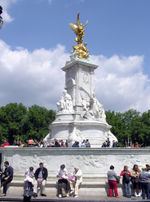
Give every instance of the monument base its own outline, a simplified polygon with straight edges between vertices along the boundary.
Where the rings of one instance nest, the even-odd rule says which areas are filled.
[[[110,131],[111,126],[106,123],[104,123],[97,121],[88,121],[90,120],[84,121],[69,121],[65,120],[67,121],[54,121],[50,126],[52,132],[46,137],[46,139],[49,143],[55,139],[59,140],[68,141],[70,147],[76,141],[78,141],[81,146],[82,141],[88,139],[91,145],[91,147],[96,148],[100,148],[107,138],[109,138],[112,143],[114,139],[116,142],[116,138]]]
[[[35,169],[39,167],[39,162],[43,162],[45,167],[47,168],[49,173],[49,177],[53,177],[56,179],[57,170],[58,170],[61,164],[65,164],[68,171],[68,173],[72,173],[75,166],[76,167],[82,170],[84,178],[89,177],[95,178],[100,177],[107,177],[107,172],[109,169],[110,165],[114,165],[116,173],[119,175],[124,166],[124,165],[128,165],[130,171],[135,163],[141,168],[143,164],[148,164],[150,157],[150,148],[142,148],[138,149],[128,148],[115,148],[111,149],[111,148],[106,149],[100,148],[102,149],[94,148],[53,148],[39,148],[33,147],[17,148],[11,147],[0,148],[0,153],[2,157],[2,163],[8,160],[10,164],[14,169],[14,176],[24,176],[25,170],[31,166],[33,166]]]

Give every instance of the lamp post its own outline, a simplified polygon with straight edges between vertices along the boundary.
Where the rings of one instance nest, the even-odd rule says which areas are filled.
[[[3,9],[1,5],[0,7],[0,28],[1,28],[3,23],[3,19],[2,19],[1,15],[3,11]]]

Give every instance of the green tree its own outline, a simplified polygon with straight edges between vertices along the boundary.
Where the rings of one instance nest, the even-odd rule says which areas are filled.
[[[10,143],[13,143],[14,139],[18,139],[21,138],[21,123],[23,119],[26,114],[27,110],[25,106],[24,107],[22,103],[19,104],[15,103],[10,103],[5,106],[0,108],[0,126],[1,124],[0,130],[1,142],[5,140],[3,139],[7,139]]]
[[[122,119],[122,115],[121,113],[117,113],[113,111],[112,112],[110,111],[106,111],[106,119],[109,125],[110,124],[112,126],[111,131],[117,138],[120,146],[124,146],[126,141],[125,126],[125,124],[123,120]]]
[[[36,141],[39,141],[43,139],[48,133],[49,131],[48,127],[51,122],[55,119],[55,112],[51,110],[47,110],[46,108],[38,106],[39,105],[34,105],[30,107],[29,108],[27,114],[27,115],[24,119],[22,127],[22,132],[24,141],[30,139],[28,138],[32,138]]]

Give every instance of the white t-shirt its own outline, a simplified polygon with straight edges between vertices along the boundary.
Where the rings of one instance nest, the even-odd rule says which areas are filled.
[[[27,177],[28,176],[33,177],[34,175],[34,171],[30,171],[28,168],[25,173]]]
[[[63,179],[68,179],[68,176],[66,176],[68,173],[66,169],[64,168],[63,170],[61,169],[58,170],[57,174],[59,177],[59,179],[65,178]]]
[[[26,177],[24,180],[25,183],[27,181],[32,183],[33,185],[33,181],[34,171],[30,171],[28,168],[25,173]]]

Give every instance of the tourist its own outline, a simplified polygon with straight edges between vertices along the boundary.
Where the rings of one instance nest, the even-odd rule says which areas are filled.
[[[60,167],[60,168],[57,173],[58,182],[57,185],[57,195],[59,198],[69,196],[70,188],[70,184],[68,180],[68,173],[66,169],[64,164],[63,163]]]
[[[25,176],[24,183],[24,202],[28,201],[26,202],[30,201],[31,197],[33,193],[31,192],[33,192],[34,180],[34,169],[33,167],[29,167],[31,168],[27,169],[24,176]]]
[[[1,182],[1,186],[3,186],[3,196],[6,196],[8,185],[12,181],[13,177],[13,168],[10,166],[8,161],[5,161],[4,164],[5,168],[4,173],[2,173],[3,176]]]
[[[67,148],[68,146],[68,140],[66,140],[65,145]]]
[[[111,164],[110,169],[107,173],[108,182],[109,186],[109,197],[112,197],[113,195],[113,190],[115,193],[115,197],[119,198],[117,197],[119,197],[118,194],[117,185],[117,181],[119,181],[119,179],[117,175],[114,170],[114,166],[112,165]]]
[[[60,143],[60,147],[65,147],[65,144],[63,140],[60,140],[59,145]]]
[[[3,147],[10,146],[9,142],[5,139],[3,144],[0,146]]]
[[[79,147],[79,142],[77,141],[75,141],[72,146],[73,147]]]
[[[103,141],[102,148],[106,148],[107,147],[106,140],[104,143]]]
[[[112,147],[115,148],[113,147],[118,147],[118,141],[113,140]]]
[[[40,187],[40,195],[42,196],[46,196],[45,191],[45,186],[48,175],[48,171],[47,170],[43,165],[43,163],[41,163],[40,162],[39,167],[35,172],[35,176],[34,191],[34,197],[37,197],[37,187]]]
[[[107,138],[106,143],[106,147],[110,147],[110,142],[109,138]]]
[[[29,139],[28,142],[28,146],[31,147],[29,146],[34,146],[34,140],[33,139]]]
[[[25,176],[25,177],[24,181],[26,185],[26,182],[30,182],[33,186],[34,184],[34,168],[33,167],[29,167],[29,169],[27,169],[24,176]]]
[[[131,179],[132,185],[133,195],[137,197],[140,196],[141,196],[140,189],[140,178],[139,180],[140,171],[138,167],[139,166],[135,164],[133,167],[133,169],[131,171]]]
[[[123,183],[124,195],[126,197],[131,198],[130,184],[131,174],[128,169],[128,166],[124,166],[124,169],[121,171],[120,176],[123,176],[122,185]]]
[[[146,169],[146,165],[143,165],[142,167],[142,171],[139,176],[140,178],[141,187],[142,191],[142,199],[145,199],[145,195],[147,195],[147,199],[150,199],[149,185],[149,181],[150,175],[147,171]]]
[[[73,194],[74,197],[78,197],[78,191],[80,184],[81,186],[82,180],[82,171],[78,168],[75,167],[74,169],[73,176],[71,176],[70,180],[70,184],[71,190],[70,194]]]
[[[84,139],[81,144],[81,148],[85,148],[86,147],[85,143],[85,139]]]
[[[135,148],[139,148],[139,145],[137,141],[135,144]]]
[[[91,145],[88,139],[86,139],[85,144],[86,147],[91,147]]]
[[[148,164],[146,164],[146,170],[149,175],[150,173],[150,165]],[[150,191],[150,177],[149,179],[149,193]]]
[[[54,147],[60,147],[59,141],[56,139],[54,139]]]

